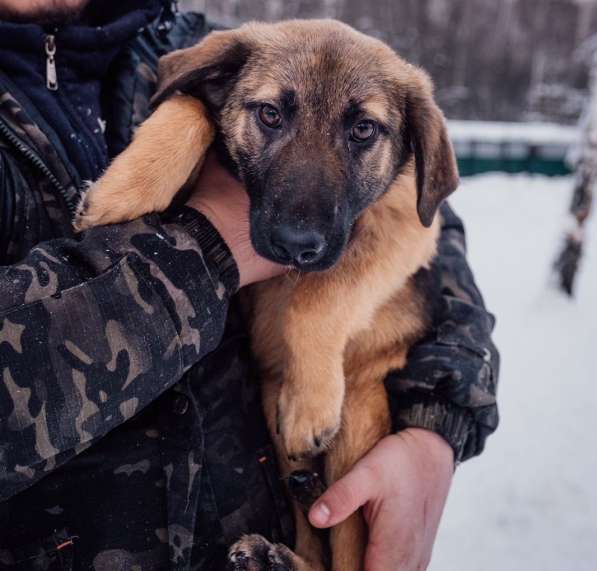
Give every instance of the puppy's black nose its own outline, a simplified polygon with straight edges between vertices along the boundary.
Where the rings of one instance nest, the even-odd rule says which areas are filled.
[[[317,232],[312,230],[299,230],[286,225],[280,225],[273,228],[271,234],[271,241],[273,253],[284,263],[294,262],[300,266],[312,264],[320,260],[323,255],[326,242],[324,236]]]

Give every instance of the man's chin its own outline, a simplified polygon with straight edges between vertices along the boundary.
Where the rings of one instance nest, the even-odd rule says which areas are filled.
[[[42,24],[65,23],[78,21],[89,0],[0,0],[0,20],[8,21],[18,23],[31,23]]]

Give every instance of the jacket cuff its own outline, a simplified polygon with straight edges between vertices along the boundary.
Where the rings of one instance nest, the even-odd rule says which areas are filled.
[[[225,242],[208,218],[198,211],[188,206],[182,206],[167,212],[165,222],[178,224],[193,238],[197,241],[201,249],[204,261],[210,274],[219,276],[220,280],[226,289],[230,296],[237,292],[239,288],[239,275],[238,268],[230,250]]]
[[[400,396],[400,405],[393,416],[396,430],[400,431],[409,428],[421,428],[429,430],[443,437],[453,450],[455,466],[472,455],[470,451],[475,449],[476,443],[475,421],[470,411],[433,396],[422,394],[405,394]]]

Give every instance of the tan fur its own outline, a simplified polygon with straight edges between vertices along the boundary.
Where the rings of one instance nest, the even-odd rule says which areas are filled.
[[[144,141],[142,145],[132,144],[114,160],[104,175],[88,189],[78,211],[74,226],[78,232],[94,226],[121,222],[133,219],[148,213],[163,211],[168,207],[175,195],[188,179],[193,171],[200,167],[206,152],[214,139],[214,128],[207,118],[204,105],[195,98],[179,95],[161,105],[151,117],[139,127],[134,140]]]
[[[388,193],[366,211],[359,221],[359,234],[332,272],[278,278],[254,285],[253,349],[261,365],[265,410],[282,464],[283,476],[300,467],[285,460],[288,454],[300,455],[314,448],[313,440],[316,435],[325,435],[322,448],[329,448],[326,459],[326,480],[329,485],[340,478],[391,429],[383,379],[389,370],[403,367],[408,345],[424,331],[420,307],[406,281],[419,267],[428,265],[435,253],[438,220],[429,228],[424,228],[417,219],[412,172],[399,178]],[[360,570],[366,537],[361,514],[356,514],[335,528],[331,535],[333,571]],[[302,532],[296,552],[308,561],[311,557],[315,538],[312,531],[301,522],[304,518],[299,508],[295,506],[295,517]],[[281,421],[281,437],[276,436],[275,427],[278,413]]]
[[[285,447],[289,455],[301,456],[313,448],[313,438],[319,435],[332,439],[339,426],[344,393],[343,359],[345,348],[359,333],[367,332],[360,337],[370,345],[381,335],[376,327],[372,327],[375,314],[420,266],[426,265],[434,255],[437,222],[430,228],[422,227],[416,216],[413,176],[403,176],[398,179],[390,191],[364,213],[358,223],[357,237],[332,272],[305,274],[295,281],[289,276],[254,286],[257,293],[252,339],[254,348],[263,370],[277,379],[285,378],[279,404]],[[349,354],[345,356],[350,361],[353,356]]]
[[[384,195],[368,206],[356,222],[354,236],[337,264],[327,272],[300,274],[294,272],[250,287],[252,348],[259,362],[263,386],[263,405],[283,476],[300,467],[310,467],[312,451],[325,451],[325,473],[328,485],[339,479],[391,429],[383,379],[389,370],[404,367],[408,347],[425,332],[424,301],[410,279],[420,268],[427,267],[435,254],[440,221],[432,216],[439,201],[456,182],[456,172],[441,113],[432,103],[430,82],[424,74],[399,59],[386,45],[351,31],[360,43],[342,64],[349,66],[358,65],[358,52],[367,47],[366,66],[374,59],[379,71],[396,81],[406,96],[417,100],[412,119],[425,132],[420,144],[426,154],[425,163],[411,159]],[[84,215],[76,222],[79,228],[124,220],[165,208],[202,158],[214,135],[200,103],[189,97],[175,96],[163,103],[141,128],[131,145],[122,153],[89,192]],[[212,34],[200,46],[164,57],[159,70],[167,75],[160,83],[159,92],[167,95],[174,84],[201,63],[210,62],[242,37],[247,44],[258,43],[270,48],[286,44],[292,57],[307,70],[317,65],[318,51],[308,49],[323,35],[346,34],[347,26],[333,22],[289,23],[270,25],[249,24],[235,31]],[[360,571],[363,567],[366,531],[361,514],[357,513],[331,531],[332,571]],[[297,571],[324,571],[322,544],[299,509],[295,507],[297,535],[296,554],[290,554]],[[248,116],[241,100],[233,97],[223,107],[221,121],[232,125],[225,141],[233,158],[259,137],[257,131],[246,141]],[[277,90],[275,78],[254,71],[245,73],[243,87],[247,93],[276,96]],[[391,171],[393,158],[388,144],[378,148],[368,167],[372,175]],[[386,94],[364,100],[371,114],[389,120]],[[263,538],[248,535],[230,550],[247,549]],[[443,159],[434,149],[443,145]],[[288,455],[301,459],[291,463]]]
[[[363,101],[363,107],[368,111],[369,115],[381,122],[388,122],[388,110],[389,104],[385,97],[381,96],[376,97],[371,97]]]

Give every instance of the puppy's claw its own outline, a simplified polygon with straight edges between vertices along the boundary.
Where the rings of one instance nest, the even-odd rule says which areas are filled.
[[[296,470],[289,475],[288,480],[288,487],[291,495],[299,504],[304,512],[307,513],[316,500],[325,492],[326,486],[318,473],[307,470]]]
[[[280,426],[280,432],[289,458],[293,459],[316,456],[325,451],[332,442],[340,427],[342,402],[341,392],[330,395],[325,407],[314,405],[305,394],[287,392],[283,389],[278,405],[279,409],[278,419]]]

